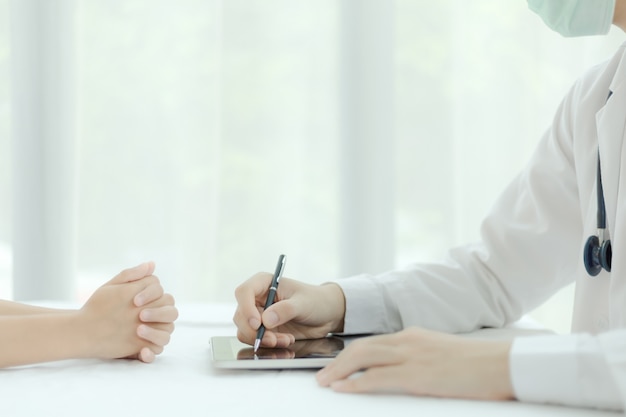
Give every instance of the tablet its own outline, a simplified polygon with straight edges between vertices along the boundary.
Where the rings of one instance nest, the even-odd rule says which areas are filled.
[[[304,368],[315,369],[324,367],[344,348],[345,344],[343,337],[329,336],[321,339],[299,340],[287,348],[259,348],[256,354],[251,346],[243,343],[233,336],[213,336],[211,340],[212,363],[215,367],[229,369],[287,369]]]

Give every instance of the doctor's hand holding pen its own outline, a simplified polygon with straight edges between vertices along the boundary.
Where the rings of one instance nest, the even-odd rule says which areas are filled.
[[[178,313],[172,296],[164,292],[159,280],[154,274],[154,263],[148,262],[123,271],[95,291],[80,310],[53,309],[0,300],[0,336],[9,343],[0,343],[0,368],[66,359],[93,358],[111,359],[116,358],[129,358],[151,363],[169,342]]]
[[[513,399],[513,392],[509,375],[508,357],[511,341],[502,341],[470,339],[412,327],[396,333],[366,337],[353,341],[328,365],[317,373],[317,383],[339,392],[395,392],[417,395],[498,400]],[[342,333],[345,310],[345,301],[342,289],[335,284],[312,285],[284,278],[277,290],[276,300],[266,311],[262,310],[273,275],[266,273],[258,273],[236,288],[235,294],[238,304],[233,320],[238,329],[237,336],[240,341],[250,344],[254,343],[257,330],[262,323],[267,328],[260,346],[286,348],[297,340],[323,337],[330,333]]]
[[[273,348],[285,348],[293,344],[296,340],[318,338],[325,337],[329,332],[342,332],[345,303],[341,289],[335,284],[316,286],[285,278],[282,279],[276,293],[276,301],[265,311],[264,307],[272,279],[272,274],[266,273],[258,273],[242,284],[234,291],[238,304],[233,320],[237,326],[238,330],[237,335],[239,340],[245,343],[254,344],[258,329],[263,324],[266,329],[261,342],[261,346]]]

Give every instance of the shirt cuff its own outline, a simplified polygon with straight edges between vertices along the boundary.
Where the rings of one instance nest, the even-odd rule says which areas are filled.
[[[367,275],[360,275],[352,277],[338,279],[333,282],[340,286],[344,294],[346,303],[346,307],[344,319],[344,334],[361,334],[386,333],[386,315],[383,302],[376,284],[373,280],[369,279]]]
[[[599,344],[598,338],[587,334],[572,334],[570,335],[556,335],[521,337],[514,339],[510,354],[510,371],[511,381],[516,398],[522,402],[548,403],[579,407],[586,407],[617,410],[622,408],[620,396]]]
[[[575,336],[560,336],[551,335],[543,336],[519,337],[514,340],[510,354],[510,362],[511,382],[517,399],[526,402],[571,404],[578,390],[577,383],[577,371],[576,349],[577,341]]]

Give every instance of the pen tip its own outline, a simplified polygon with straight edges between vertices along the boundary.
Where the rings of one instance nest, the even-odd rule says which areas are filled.
[[[256,353],[260,345],[261,340],[260,339],[256,339],[254,345],[254,352]]]

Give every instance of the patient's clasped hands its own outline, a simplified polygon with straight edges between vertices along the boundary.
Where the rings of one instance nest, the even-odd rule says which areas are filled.
[[[169,342],[178,314],[173,297],[165,292],[158,278],[153,275],[155,266],[153,262],[147,262],[125,270],[97,289],[79,310],[53,309],[4,300],[0,300],[0,335],[10,343],[0,344],[0,368],[68,359],[87,358],[132,358],[151,363]]]
[[[174,303],[174,298],[165,292],[158,278],[153,275],[155,263],[147,262],[132,268],[124,270],[104,285],[97,289],[78,312],[78,323],[89,337],[85,337],[86,348],[84,353],[89,357],[112,358],[136,358],[144,362],[152,362],[156,355],[160,354],[169,342],[170,336],[174,329],[174,322],[179,315]]]

